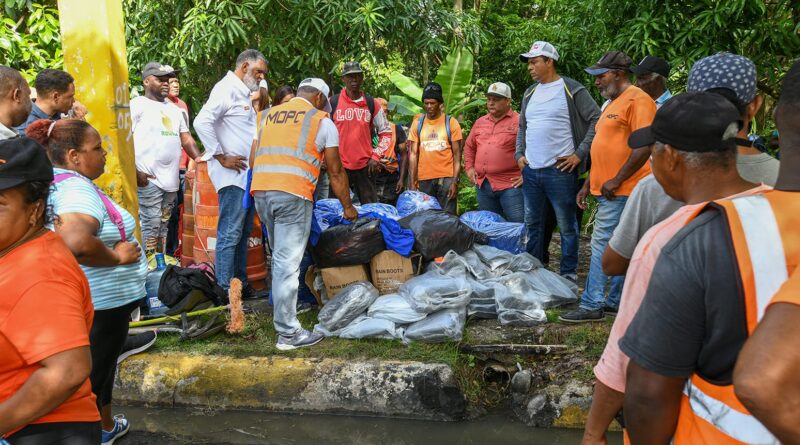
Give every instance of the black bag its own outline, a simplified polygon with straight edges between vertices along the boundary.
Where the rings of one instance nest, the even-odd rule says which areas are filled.
[[[326,229],[320,235],[317,245],[312,248],[312,255],[316,264],[320,267],[333,267],[357,265],[369,263],[374,256],[386,249],[383,235],[380,228],[381,220],[374,218],[360,218],[351,224],[343,224]]]
[[[228,305],[228,299],[226,293],[217,283],[212,273],[198,268],[185,268],[173,265],[168,265],[161,278],[159,285],[158,298],[162,303],[171,308],[177,306],[183,299],[188,297],[192,294],[194,290],[198,290],[217,306]]]
[[[440,210],[427,209],[409,215],[399,220],[402,227],[412,230],[415,237],[414,250],[422,255],[425,259],[430,260],[443,256],[450,250],[460,254],[472,248],[474,243],[486,243],[486,236],[475,231],[465,224],[456,216]]]

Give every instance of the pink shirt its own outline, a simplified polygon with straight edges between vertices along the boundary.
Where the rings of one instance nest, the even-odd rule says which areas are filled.
[[[639,308],[646,293],[654,267],[662,249],[680,229],[686,225],[689,217],[705,203],[682,206],[674,214],[649,229],[638,243],[629,265],[624,284],[619,309],[604,351],[594,370],[596,378],[610,388],[619,392],[625,392],[626,373],[629,359],[620,349],[618,345],[619,341],[624,335]],[[763,184],[745,192],[732,196],[727,199],[759,193],[772,188]]]

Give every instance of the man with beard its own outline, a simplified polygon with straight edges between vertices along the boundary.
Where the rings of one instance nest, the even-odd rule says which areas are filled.
[[[179,190],[179,167],[182,146],[190,158],[199,159],[199,151],[180,109],[166,99],[169,92],[169,79],[175,76],[175,71],[172,67],[155,62],[149,62],[144,68],[142,75],[145,95],[131,99],[130,106],[135,155],[141,230],[146,252],[151,251],[164,252],[164,241],[167,235],[168,222]]]
[[[596,126],[596,134],[590,150],[591,166],[590,176],[577,195],[578,206],[585,209],[587,196],[590,192],[599,202],[592,235],[590,268],[579,308],[559,317],[560,321],[572,323],[602,320],[606,312],[615,315],[619,304],[624,276],[607,277],[602,271],[602,257],[612,233],[619,222],[628,197],[638,182],[650,173],[650,167],[647,163],[650,153],[650,148],[629,149],[628,138],[632,132],[650,125],[656,112],[656,104],[648,94],[630,83],[631,59],[621,51],[609,51],[594,65],[585,70],[595,77],[595,84],[604,98],[609,99]],[[605,299],[605,288],[610,280],[609,298]]]
[[[255,290],[250,287],[247,280],[246,266],[248,239],[254,220],[254,207],[244,208],[243,201],[247,180],[248,164],[251,146],[256,130],[256,115],[251,103],[250,94],[258,89],[260,81],[264,79],[268,68],[267,61],[262,53],[254,49],[244,50],[237,58],[234,71],[230,71],[213,88],[208,99],[194,121],[194,127],[205,148],[202,160],[208,161],[208,174],[218,194],[219,210],[215,263],[217,282],[227,291],[234,276],[242,281],[244,298],[255,296]]]

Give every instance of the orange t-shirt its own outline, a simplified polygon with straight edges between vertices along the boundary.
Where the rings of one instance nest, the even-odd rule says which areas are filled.
[[[774,295],[769,304],[771,305],[775,303],[788,303],[796,305],[800,305],[800,268],[796,268],[790,277],[781,287],[778,292]]]
[[[94,314],[89,285],[75,258],[59,236],[51,231],[22,245],[0,259],[0,288],[2,292],[0,303],[0,403],[9,399],[30,377],[40,366],[38,362],[53,355],[75,348],[89,346],[89,336]],[[88,377],[81,387],[63,403],[52,411],[30,423],[75,422],[92,422],[100,420],[95,398]]]
[[[631,133],[643,127],[651,125],[656,112],[656,104],[650,96],[637,87],[629,86],[622,94],[608,104],[602,113],[596,125],[596,133],[591,148],[590,192],[596,196],[601,195],[601,188],[604,183],[616,176],[631,154],[631,150],[628,144],[628,139]],[[640,179],[651,173],[650,163],[646,162],[642,167],[623,183],[615,193],[620,196],[628,196]]]
[[[420,116],[414,119],[408,139],[418,143],[417,151],[418,155],[418,172],[417,179],[421,181],[454,176],[454,163],[452,147],[448,140],[444,117],[443,113],[436,119],[425,118],[421,131],[422,137],[418,134],[417,130]],[[451,141],[459,141],[463,140],[462,130],[456,118],[450,117]],[[461,162],[460,158],[457,162]]]

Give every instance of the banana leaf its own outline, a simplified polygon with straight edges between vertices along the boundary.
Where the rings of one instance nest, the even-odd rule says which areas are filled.
[[[486,103],[486,99],[482,98],[476,99],[466,104],[468,98],[465,98],[462,102],[452,107],[452,115],[457,117],[474,108],[484,106]]]
[[[422,88],[418,85],[416,81],[408,77],[397,71],[389,72],[389,80],[411,101],[421,108],[422,102]]]
[[[453,109],[455,105],[462,102],[470,90],[472,80],[474,59],[472,54],[467,48],[457,48],[450,52],[443,63],[438,70],[435,81],[442,86],[446,112],[451,115],[455,114]]]
[[[413,116],[423,112],[422,107],[415,103],[405,96],[391,95],[389,98],[389,110],[404,116]]]

